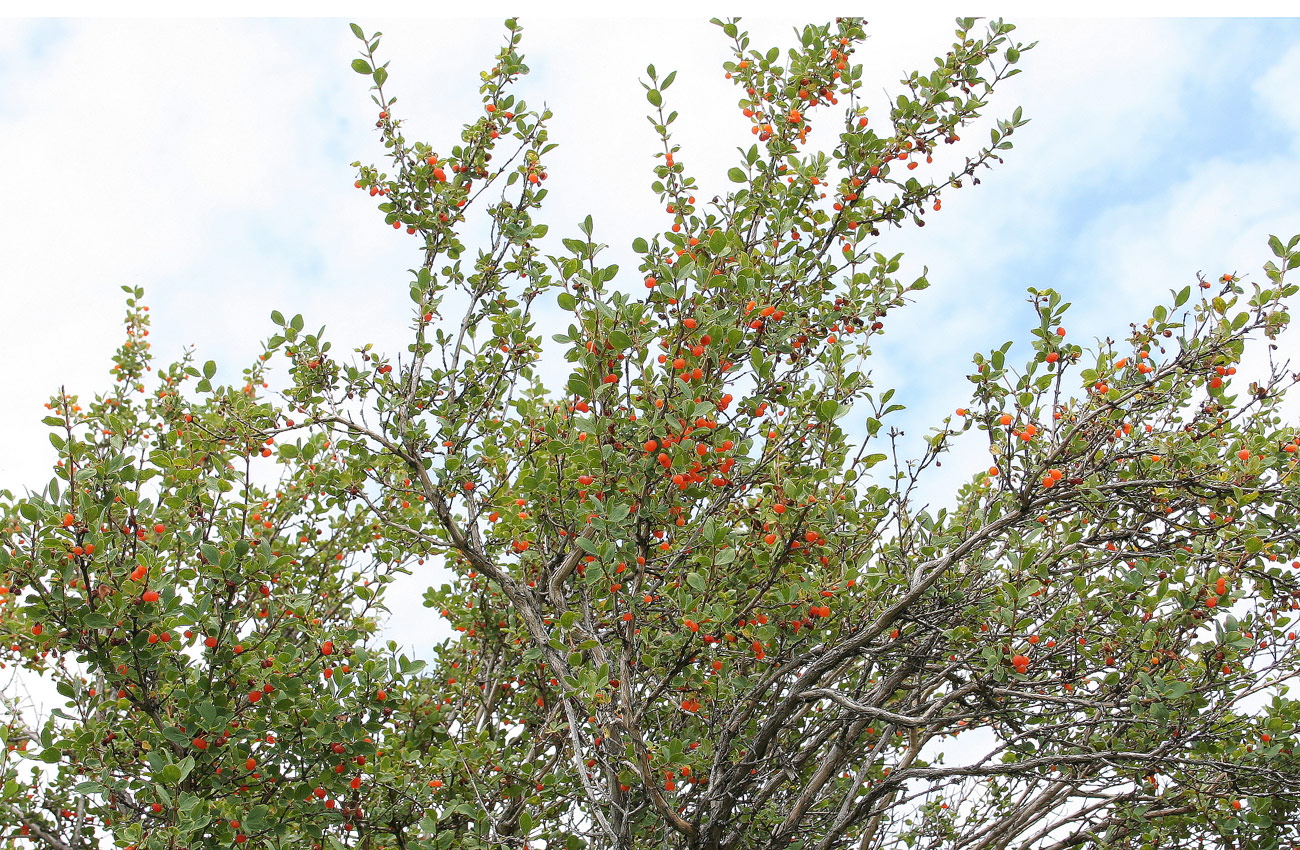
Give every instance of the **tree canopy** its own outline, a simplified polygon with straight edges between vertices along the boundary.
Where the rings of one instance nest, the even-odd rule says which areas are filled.
[[[915,226],[999,163],[1026,118],[1010,109],[982,148],[961,138],[1027,49],[1003,20],[958,19],[953,43],[879,116],[861,105],[863,21],[847,17],[802,29],[797,44],[758,50],[736,20],[716,21],[732,54],[722,65],[756,138],[728,172],[734,187],[707,202],[672,137],[671,74],[647,69],[646,95],[657,140],[653,186],[673,225],[635,240],[636,272],[605,264],[589,217],[555,257],[541,253],[550,113],[517,99],[512,86],[527,71],[516,19],[482,80],[482,109],[454,140],[407,140],[375,35],[353,25],[361,50],[351,66],[372,83],[385,165],[353,165],[385,223],[414,236],[405,347],[350,341],[345,354],[301,316],[281,314],[240,385],[219,385],[215,362],[154,363],[143,291],[127,286],[125,333],[105,393],[54,395],[46,421],[59,466],[43,491],[0,499],[5,657],[56,684],[66,703],[38,723],[15,710],[5,730],[0,822],[16,846],[178,848],[802,848],[1288,847],[1300,840],[1296,612],[1300,607],[1298,427],[1279,408],[1298,376],[1275,358],[1300,240],[1271,239],[1262,278],[1201,276],[1092,348],[1071,341],[1059,292],[1030,288],[1032,358],[1011,363],[1008,344],[973,357],[965,405],[934,427],[919,458],[899,457],[890,420],[902,406],[870,377],[871,347],[890,316],[929,284],[899,279],[900,259],[875,250],[890,229]],[[379,637],[386,588],[396,576],[438,561],[455,575],[423,600],[456,629],[426,664]],[[960,439],[987,443],[992,463],[936,510],[917,503],[916,488]],[[940,180],[925,165],[943,145],[964,146],[965,166]],[[536,361],[552,343],[565,352],[564,385],[545,386]],[[568,327],[539,329],[538,304],[559,305]],[[1265,364],[1261,374],[1236,376],[1248,353]],[[481,245],[467,236],[475,216],[487,224]]]

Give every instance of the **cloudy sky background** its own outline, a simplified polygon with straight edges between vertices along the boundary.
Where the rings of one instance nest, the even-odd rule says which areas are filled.
[[[179,21],[0,20],[0,335],[10,360],[0,375],[0,487],[40,489],[55,458],[40,424],[44,401],[61,386],[87,396],[109,387],[110,354],[120,340],[121,285],[142,285],[152,309],[154,356],[167,363],[190,345],[222,366],[218,378],[235,381],[271,332],[270,311],[301,312],[312,329],[323,324],[340,352],[368,342],[395,354],[406,344],[408,270],[419,262],[415,239],[384,225],[373,199],[354,189],[352,161],[382,158],[367,81],[348,68],[357,44],[344,19]],[[1015,134],[1005,165],[981,175],[982,186],[948,194],[925,228],[882,234],[879,251],[904,254],[906,280],[928,265],[931,288],[891,322],[874,364],[880,386],[895,386],[908,410],[899,421],[914,439],[965,401],[970,355],[1014,338],[1023,359],[1032,318],[1024,288],[1054,286],[1071,302],[1070,340],[1119,337],[1173,289],[1229,270],[1261,278],[1268,234],[1300,234],[1300,112],[1293,93],[1300,74],[1300,20],[1055,20],[1021,17],[1016,38],[1039,43],[989,104],[988,116],[1005,117],[1019,104],[1032,123]],[[719,64],[729,57],[721,31],[701,20],[525,19],[523,50],[532,69],[518,93],[553,110],[546,221],[554,248],[590,212],[627,289],[640,288],[630,241],[670,225],[650,188],[655,142],[640,84],[647,62],[679,74],[668,94],[684,164],[699,179],[701,200],[727,190],[736,147],[754,141]],[[447,150],[480,108],[478,71],[489,66],[503,35],[500,20],[357,19],[364,28],[385,33],[381,51],[408,135]],[[909,15],[874,22],[864,49],[868,97],[883,101],[907,69],[927,69],[952,41],[952,16]],[[412,577],[391,597],[391,636],[423,655],[436,635],[418,599],[437,571]],[[925,490],[935,500],[988,461],[974,438]],[[791,45],[796,20],[748,20],[754,46]],[[984,130],[937,154],[934,173],[945,175],[988,137]]]

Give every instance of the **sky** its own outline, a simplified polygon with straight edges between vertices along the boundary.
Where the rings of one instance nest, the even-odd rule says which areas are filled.
[[[0,375],[0,488],[43,487],[55,458],[40,423],[44,402],[61,387],[87,397],[107,388],[123,310],[123,285],[144,287],[153,320],[153,353],[167,363],[189,346],[220,365],[219,379],[235,381],[272,331],[269,312],[301,313],[346,352],[369,341],[393,354],[405,346],[408,271],[419,263],[416,239],[385,225],[370,196],[355,190],[352,162],[382,159],[367,81],[348,67],[356,50],[347,19],[0,19],[0,336],[10,361]],[[928,271],[931,287],[891,321],[873,363],[878,387],[895,386],[908,409],[898,421],[913,440],[964,402],[971,355],[1013,339],[1023,360],[1033,322],[1025,287],[1054,287],[1074,304],[1066,323],[1072,341],[1122,336],[1172,289],[1229,271],[1262,278],[1267,236],[1300,234],[1300,118],[1293,87],[1300,74],[1300,19],[1054,19],[1019,16],[1016,39],[1039,42],[988,104],[989,117],[1006,117],[1019,105],[1031,123],[1016,133],[1003,165],[981,175],[982,185],[948,194],[925,228],[882,233],[877,250],[904,254],[903,279]],[[725,172],[752,140],[720,63],[729,58],[722,33],[703,18],[524,17],[523,51],[533,72],[518,87],[522,98],[553,110],[547,205],[538,218],[550,225],[553,251],[589,212],[628,290],[640,286],[630,242],[670,224],[650,189],[655,142],[641,85],[647,63],[679,73],[665,100],[680,113],[675,138],[704,198],[731,187]],[[480,109],[478,71],[489,66],[504,33],[500,19],[369,18],[350,18],[385,35],[380,50],[407,134],[445,151]],[[952,40],[951,14],[873,18],[862,54],[871,99],[897,93],[904,70],[924,69]],[[441,576],[431,567],[391,592],[390,637],[426,656],[433,638],[419,593]],[[988,461],[973,440],[932,477],[924,493],[937,502]],[[795,18],[747,20],[755,46],[791,45]],[[944,175],[988,136],[986,129],[939,153],[934,168]]]

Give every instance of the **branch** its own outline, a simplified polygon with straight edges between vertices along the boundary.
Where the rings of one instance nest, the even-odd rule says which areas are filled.
[[[30,835],[40,840],[48,850],[73,850],[72,846],[64,842],[55,834],[45,829],[42,824],[14,805],[6,802],[0,805],[14,817],[28,827]]]
[[[904,728],[914,728],[924,726],[934,721],[934,716],[942,706],[969,693],[978,690],[978,684],[972,683],[957,691],[947,694],[930,708],[924,715],[916,716],[901,715],[878,707],[857,702],[837,691],[821,688],[810,690],[798,696],[798,701],[814,701],[822,699],[828,699],[853,712],[885,721]],[[956,716],[944,718],[944,722],[952,722],[963,718]]]

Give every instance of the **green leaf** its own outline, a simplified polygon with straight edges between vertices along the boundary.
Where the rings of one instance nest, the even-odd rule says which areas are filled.
[[[591,392],[590,384],[582,375],[574,373],[570,376],[566,385],[570,393],[579,398],[587,398]]]
[[[649,247],[647,242],[644,238],[638,237],[633,240],[632,247],[635,253],[642,254],[646,253]]]
[[[173,743],[179,746],[187,746],[190,740],[189,736],[182,732],[177,728],[168,726],[163,731],[163,736]]]
[[[353,70],[360,74],[370,74],[374,71],[366,60],[358,58],[352,61],[351,66]]]
[[[270,810],[268,806],[264,805],[257,805],[250,809],[244,817],[248,831],[260,831],[266,828]]]
[[[733,182],[740,183],[744,183],[748,181],[748,178],[743,170],[737,167],[732,167],[728,172],[728,176]]]
[[[662,98],[660,92],[656,89],[651,89],[647,91],[647,100],[654,106],[659,108],[662,104]]]
[[[565,292],[561,292],[557,298],[558,307],[566,311],[572,311],[576,306],[576,300],[572,294]]]
[[[372,78],[377,86],[382,86],[387,79],[388,75],[387,70],[381,67],[376,69],[373,71]]]
[[[363,31],[361,27],[355,23],[350,23],[349,25],[352,32],[357,38],[364,40],[365,36]]]

